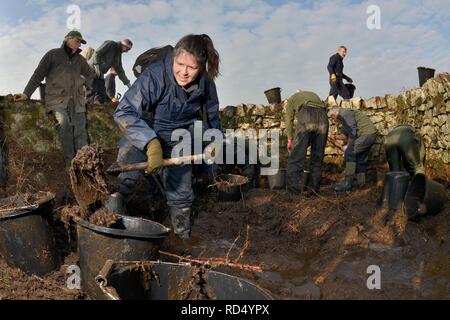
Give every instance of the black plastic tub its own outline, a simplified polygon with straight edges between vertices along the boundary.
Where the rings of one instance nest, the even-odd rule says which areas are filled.
[[[268,291],[245,279],[210,270],[202,270],[187,264],[171,263],[156,261],[119,261],[115,262],[110,260],[106,262],[96,279],[97,285],[104,295],[104,299],[119,300],[273,300],[272,296]]]
[[[277,87],[269,89],[263,92],[265,94],[267,99],[270,104],[274,104],[281,103],[281,89],[280,87]]]
[[[386,173],[384,180],[384,184],[383,188],[382,193],[378,202],[382,208],[388,208],[392,210],[396,210],[400,209],[403,203],[408,186],[410,181],[410,176],[408,172],[402,171],[394,171]]]
[[[118,215],[118,223],[110,228],[94,225],[83,220],[77,222],[78,251],[80,256],[81,284],[82,290],[91,298],[100,299],[104,296],[95,282],[95,277],[108,259],[117,260],[149,260],[153,259],[157,256],[158,250],[164,238],[168,236],[170,229],[160,224],[150,220],[120,215]]]
[[[404,202],[404,210],[410,220],[415,220],[421,216],[438,214],[443,208],[446,198],[446,192],[445,187],[437,182],[430,179],[425,174],[416,174],[412,180],[406,194]]]
[[[218,191],[218,200],[224,202],[235,202],[240,201],[243,197],[243,191],[242,193],[243,188],[248,182],[248,178],[239,175],[227,174],[223,174],[218,176],[216,180],[216,184]]]
[[[23,199],[21,196],[17,196],[6,198],[0,200],[0,206],[8,206],[15,205],[14,208],[2,210],[0,214],[0,254],[9,266],[19,268],[27,274],[32,275],[42,276],[56,269],[60,260],[57,254],[55,237],[54,233],[53,210],[53,203],[55,195],[50,193],[38,193],[38,201],[33,205],[22,205]]]
[[[423,67],[418,67],[419,85],[422,87],[425,82],[430,79],[434,77],[435,73],[435,69]]]

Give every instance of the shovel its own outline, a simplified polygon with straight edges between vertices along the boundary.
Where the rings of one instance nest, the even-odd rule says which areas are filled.
[[[120,166],[116,162],[108,168],[106,172],[111,175],[116,176],[123,172],[135,171],[140,170],[145,170],[148,166],[147,162],[140,162],[138,163],[128,164]],[[182,157],[166,159],[163,160],[163,167],[166,167],[199,161],[204,159],[204,154],[198,154],[194,155]],[[210,164],[214,161],[209,158],[206,162]]]

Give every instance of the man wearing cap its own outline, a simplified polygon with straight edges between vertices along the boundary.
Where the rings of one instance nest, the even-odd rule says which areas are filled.
[[[40,84],[42,80],[46,79],[45,102],[48,113],[53,115],[55,120],[60,142],[63,149],[65,164],[69,166],[76,151],[83,146],[88,144],[88,137],[86,127],[86,120],[85,95],[86,87],[90,85],[94,76],[93,72],[86,61],[79,53],[81,44],[87,44],[79,31],[70,31],[65,37],[61,47],[48,51],[41,60],[25,88],[23,93],[14,95],[14,101],[24,101],[30,98],[33,93]]]

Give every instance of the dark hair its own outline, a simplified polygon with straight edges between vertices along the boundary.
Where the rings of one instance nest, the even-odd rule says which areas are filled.
[[[214,47],[213,43],[211,39],[208,35],[204,34],[198,35],[191,34],[185,36],[179,40],[175,47],[174,52],[175,57],[179,55],[182,51],[186,51],[196,57],[198,64],[207,72],[209,80],[214,80],[219,74],[219,66],[220,60],[219,55],[217,51]]]
[[[347,48],[344,46],[340,46],[338,49],[338,50],[342,49],[346,49],[344,50],[347,51]]]

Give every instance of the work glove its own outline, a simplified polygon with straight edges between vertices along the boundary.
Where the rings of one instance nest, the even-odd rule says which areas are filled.
[[[288,139],[287,148],[288,152],[290,153],[292,149],[293,143],[293,139]]]
[[[119,100],[115,98],[112,98],[111,101],[113,104],[118,104],[119,102]]]
[[[337,80],[336,74],[331,74],[330,79],[333,84],[335,84]]]
[[[347,82],[351,84],[352,82],[353,84],[353,80],[349,77],[347,77]]]
[[[161,145],[158,139],[156,138],[155,138],[148,143],[147,148],[146,155],[147,153],[147,167],[146,172],[149,174],[158,174],[162,171],[163,165],[163,154]]]
[[[21,101],[25,101],[29,99],[27,95],[23,93],[19,93],[21,94],[15,94],[13,98],[14,101],[17,102]]]

